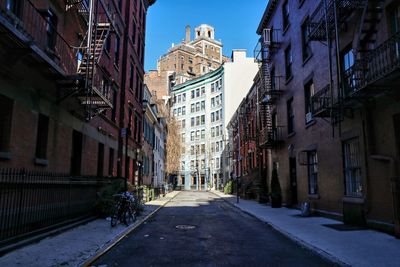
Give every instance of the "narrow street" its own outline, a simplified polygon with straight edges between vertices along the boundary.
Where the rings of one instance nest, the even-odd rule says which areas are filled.
[[[194,192],[184,191],[179,194],[153,217],[124,239],[96,262],[93,266],[331,266],[332,264],[325,261],[313,253],[305,249],[278,233],[267,225],[250,216],[239,211],[212,193],[206,192]]]

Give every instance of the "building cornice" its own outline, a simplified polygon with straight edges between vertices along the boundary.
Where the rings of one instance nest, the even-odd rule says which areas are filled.
[[[258,27],[256,32],[259,36],[260,35],[262,34],[262,30],[267,26],[273,14],[274,13],[279,2],[279,0],[270,0],[268,3]]]
[[[224,69],[222,64],[219,68],[213,71],[194,79],[188,81],[184,83],[178,85],[172,88],[172,92],[173,90],[174,92],[180,90],[184,88],[186,89],[188,87],[196,87],[196,84],[199,83],[203,82],[216,76],[219,76],[223,74],[223,71]]]

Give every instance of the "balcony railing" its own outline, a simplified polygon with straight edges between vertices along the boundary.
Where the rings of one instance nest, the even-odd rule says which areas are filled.
[[[367,2],[367,0],[320,0],[322,1],[320,3],[310,17],[307,27],[308,29],[308,35],[311,40],[322,41],[326,41],[326,18],[328,21],[328,30],[331,34],[334,30],[335,24],[334,10],[335,6],[335,1],[337,9],[336,12],[339,25],[340,24],[345,21],[348,17],[355,9],[359,8],[363,8]],[[325,1],[327,6],[326,15],[325,12]]]
[[[30,0],[18,1],[4,0],[0,0],[0,25],[6,28],[13,33],[27,45],[31,46],[35,50],[34,46],[38,47],[41,51],[39,51],[46,61],[47,59],[58,68],[58,71],[62,71],[66,75],[71,75],[76,74],[77,62],[76,58],[68,42],[57,32],[56,27],[51,18],[51,14],[46,10],[40,10],[36,8]]]
[[[329,84],[323,88],[313,95],[311,99],[311,104],[312,112],[313,116],[320,117],[329,117],[330,115],[330,111],[332,107],[332,101],[331,88]]]
[[[354,97],[369,92],[368,87],[375,88],[374,92],[380,93],[380,88],[386,89],[394,86],[393,81],[392,75],[400,74],[398,72],[400,68],[400,32],[397,32],[386,41],[376,48],[367,53],[361,60],[357,60],[354,65],[343,73],[343,97],[345,98]]]
[[[283,141],[283,127],[281,126],[274,127],[266,126],[261,130],[260,135],[260,145],[265,148],[272,148],[276,146],[279,143]]]
[[[269,33],[269,40],[265,41],[263,36],[259,39],[254,49],[254,57],[256,62],[266,62],[270,60],[273,53],[276,52],[277,48],[279,48],[279,44],[281,43],[280,36],[281,34],[279,30],[273,30],[271,29]]]

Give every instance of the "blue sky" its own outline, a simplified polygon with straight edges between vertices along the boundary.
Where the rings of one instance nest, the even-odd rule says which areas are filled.
[[[146,42],[145,61],[145,70],[156,69],[156,63],[158,58],[167,52],[172,43],[180,43],[185,37],[185,26],[190,24],[192,31],[191,35],[193,39],[193,29],[197,26],[203,23],[212,25],[215,29],[215,39],[221,39],[224,45],[223,53],[230,57],[232,49],[247,49],[248,56],[253,56],[253,50],[257,41],[256,29],[267,4],[268,0],[157,0],[156,3],[149,8],[147,16]]]

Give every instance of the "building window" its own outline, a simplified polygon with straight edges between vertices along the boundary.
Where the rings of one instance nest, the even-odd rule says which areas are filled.
[[[204,140],[205,138],[205,130],[203,130],[205,129],[201,130],[201,139]]]
[[[136,41],[136,25],[135,20],[131,21],[133,22],[132,25],[132,36],[131,36],[133,44],[135,45]]]
[[[19,16],[20,14],[20,8],[21,4],[19,3],[22,1],[18,0],[6,0],[6,9],[14,14],[14,15]]]
[[[293,98],[291,98],[291,99],[287,101],[287,114],[288,130],[288,134],[294,133],[294,126],[295,128],[294,117],[293,100]]]
[[[205,101],[201,101],[201,109],[202,111],[205,110]]]
[[[284,31],[288,28],[290,24],[289,17],[289,5],[287,0],[282,6],[282,11],[283,27]]]
[[[9,152],[10,148],[11,131],[12,121],[13,105],[13,101],[10,99],[1,95],[0,96],[0,152]]]
[[[285,50],[285,64],[286,80],[289,80],[292,76],[292,57],[291,46],[289,45]]]
[[[116,118],[117,104],[117,90],[113,89],[112,92],[113,90],[113,96],[112,103],[113,105],[111,113],[111,120],[114,122],[116,122]]]
[[[131,62],[130,67],[129,86],[130,89],[133,90],[133,86],[134,72],[134,67],[132,63]]]
[[[307,18],[304,22],[301,27],[302,37],[302,50],[303,62],[309,58],[312,54],[311,46],[311,42],[309,38],[308,33],[307,27],[309,20],[309,18]]]
[[[58,20],[56,16],[52,10],[47,10],[47,12],[45,14],[46,22],[47,22],[46,26],[47,38],[47,47],[52,50],[56,49],[55,48],[56,43],[56,39],[57,35],[56,36],[57,22]]]
[[[359,138],[357,137],[343,142],[344,164],[345,191],[346,196],[357,197],[361,197],[363,189],[362,185],[361,166],[361,161],[359,145]]]
[[[308,151],[307,153],[308,167],[308,180],[309,190],[309,194],[318,194],[318,163],[317,152],[315,151]]]
[[[353,71],[352,72],[352,68],[355,62],[353,50],[351,46],[350,46],[342,52],[342,69],[344,73],[343,77],[345,86],[349,92],[356,88],[356,78]]]
[[[97,175],[98,177],[102,177],[103,176],[104,164],[104,144],[100,143],[98,143],[98,153],[97,170]]]
[[[186,100],[186,93],[183,93],[182,96],[182,102],[185,102]]]
[[[191,98],[194,99],[195,97],[195,90],[192,90],[191,93]]]
[[[195,111],[195,105],[193,102],[191,105],[191,113],[194,113]]]
[[[119,51],[120,47],[120,38],[117,34],[116,37],[115,41],[114,56],[114,62],[117,67],[119,64],[119,58],[120,52],[119,54],[120,50]]]
[[[108,174],[109,176],[113,176],[113,172],[114,160],[114,149],[110,148],[109,151],[109,157],[108,168],[109,166],[108,170]]]
[[[183,106],[182,109],[182,115],[186,115],[186,106]]]
[[[193,127],[195,124],[195,117],[192,117],[191,120],[191,126]]]
[[[196,97],[199,97],[200,95],[200,89],[196,89]]]
[[[214,83],[211,83],[211,92],[214,92],[215,90],[215,88],[214,85],[215,87]]]
[[[184,118],[181,122],[182,128],[183,129],[185,129],[185,120]]]
[[[190,135],[190,140],[193,141],[194,141],[195,133],[193,130]]]
[[[314,95],[314,85],[312,80],[306,84],[304,89],[305,97],[305,109],[306,123],[308,123],[312,121],[312,104],[311,100],[313,95]]]
[[[46,159],[47,157],[47,148],[48,138],[49,122],[49,118],[43,114],[39,114],[38,121],[37,133],[36,146],[36,150],[35,157],[39,159]]]

